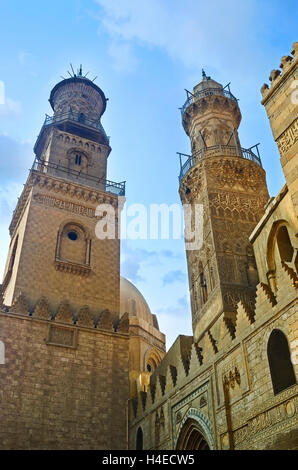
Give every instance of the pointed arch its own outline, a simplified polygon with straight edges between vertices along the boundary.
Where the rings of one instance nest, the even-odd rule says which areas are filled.
[[[90,266],[91,258],[91,238],[89,233],[83,225],[73,220],[67,220],[62,223],[58,231],[57,235],[56,256],[56,260],[61,260],[82,265]]]
[[[215,448],[213,436],[212,429],[207,417],[203,413],[198,410],[194,408],[190,408],[185,415],[180,425],[177,435],[178,436],[175,445],[175,449],[180,450],[211,450]]]
[[[280,329],[274,329],[270,335],[267,346],[267,354],[269,365],[273,389],[275,395],[295,384],[296,384],[296,379],[294,369],[291,360],[290,351],[286,335]]]
[[[143,431],[141,427],[139,427],[137,431],[136,438],[136,450],[143,450]]]

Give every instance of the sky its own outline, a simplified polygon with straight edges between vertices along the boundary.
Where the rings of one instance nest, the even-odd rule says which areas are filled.
[[[268,79],[271,70],[279,67],[281,56],[289,54],[296,38],[298,8],[296,1],[262,0],[203,0],[52,0],[52,2],[5,0],[1,2],[0,31],[0,81],[5,87],[5,103],[0,105],[0,278],[3,274],[9,242],[8,226],[16,203],[34,158],[33,146],[46,114],[52,114],[48,99],[52,88],[70,68],[70,61],[77,69],[81,63],[109,99],[102,123],[111,140],[112,152],[108,161],[108,178],[114,181],[127,181],[126,204],[171,204],[180,203],[178,192],[179,161],[176,152],[190,153],[190,143],[182,127],[179,109],[185,101],[185,88],[190,90],[200,81],[202,68],[214,79],[224,85],[231,81],[231,91],[238,98],[242,116],[239,132],[242,147],[248,148],[259,142],[262,162],[267,174],[267,181],[270,195],[274,196],[285,183],[265,110],[261,104],[260,88]],[[160,328],[167,336],[167,349],[179,334],[192,334],[184,240],[175,240],[126,240],[122,242],[121,273],[137,286],[158,318]]]

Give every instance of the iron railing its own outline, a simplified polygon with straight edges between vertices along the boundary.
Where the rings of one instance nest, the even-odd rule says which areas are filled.
[[[94,128],[98,130],[102,133],[105,143],[109,145],[109,138],[106,134],[104,129],[100,121],[101,120],[95,120],[89,119],[82,113],[78,113],[71,111],[67,111],[69,112],[56,113],[52,116],[46,115],[45,120],[43,126],[44,127],[50,126],[54,124],[58,124],[69,121],[77,122],[85,126]]]
[[[180,108],[182,116],[187,108],[192,104],[196,102],[199,99],[207,96],[214,95],[218,95],[226,97],[238,102],[237,98],[229,91],[222,88],[217,88],[213,87],[215,88],[207,88],[203,90],[198,91],[193,94],[187,91],[188,95],[188,96],[182,108]]]
[[[217,145],[208,147],[201,149],[192,155],[182,154],[184,153],[177,152],[180,158],[180,167],[179,182],[193,166],[205,157],[211,156],[219,154],[225,156],[234,156],[244,158],[253,161],[261,166],[262,166],[261,159],[259,154],[258,145],[260,144],[256,144],[256,145],[248,149],[241,148],[241,147],[226,145]],[[251,150],[256,147],[257,155]],[[182,163],[182,158],[186,158],[186,162]]]
[[[120,196],[125,196],[125,182],[118,183],[81,172],[77,170],[66,167],[62,165],[47,161],[39,159],[36,157],[33,164],[32,169],[33,171],[37,171],[41,173],[44,173],[84,185],[90,186],[102,191],[108,192]]]

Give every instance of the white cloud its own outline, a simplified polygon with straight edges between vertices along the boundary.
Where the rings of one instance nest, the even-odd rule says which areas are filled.
[[[109,54],[113,61],[114,67],[117,71],[122,72],[130,72],[134,70],[137,64],[137,61],[133,51],[133,49],[129,42],[125,43],[118,41],[113,41],[108,49]]]
[[[243,2],[236,0],[227,0],[223,2],[216,0],[203,1],[185,0],[173,0],[169,1],[151,0],[142,3],[141,8],[139,0],[95,0],[102,7],[101,24],[109,34],[113,41],[123,41],[126,48],[129,41],[132,44],[158,47],[166,52],[172,59],[181,61],[185,66],[197,69],[203,66],[220,69],[237,69],[243,73],[243,69],[239,68],[239,64],[253,58],[256,63],[259,51],[256,47],[256,39],[252,32],[256,30],[259,17],[259,4],[254,0]],[[128,59],[132,60],[132,48]]]
[[[4,117],[6,118],[19,116],[22,112],[22,106],[20,102],[18,101],[13,100],[9,98],[4,97],[4,104],[0,104],[0,117]]]
[[[186,279],[186,273],[180,270],[174,270],[167,272],[163,277],[163,286],[164,286],[175,283],[176,282],[181,282],[185,283]]]

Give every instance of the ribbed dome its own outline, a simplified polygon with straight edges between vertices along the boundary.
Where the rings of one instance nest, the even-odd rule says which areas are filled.
[[[157,321],[156,316],[152,314],[148,305],[145,299],[141,293],[130,281],[123,277],[120,277],[120,315],[122,315],[126,312],[128,312],[130,316],[134,316],[140,319],[144,320],[151,325],[158,329],[158,325]]]

